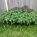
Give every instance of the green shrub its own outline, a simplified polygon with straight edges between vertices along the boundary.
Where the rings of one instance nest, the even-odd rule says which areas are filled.
[[[37,12],[33,11],[29,13],[27,10],[23,10],[19,9],[21,10],[16,10],[8,12],[5,13],[0,16],[0,22],[8,24],[13,24],[17,23],[21,24],[25,23],[23,24],[29,25],[33,23],[36,24],[37,22]]]

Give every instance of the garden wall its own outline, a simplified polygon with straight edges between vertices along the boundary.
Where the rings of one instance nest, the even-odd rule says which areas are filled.
[[[0,12],[7,10],[6,9],[5,1],[4,0],[0,0]]]
[[[4,11],[8,9],[11,9],[17,7],[23,7],[23,6],[27,8],[27,7],[31,9],[37,10],[37,0],[6,0],[8,2],[6,3],[5,2],[5,0],[1,0],[0,1],[0,11]],[[7,4],[8,7],[6,7],[6,5]]]

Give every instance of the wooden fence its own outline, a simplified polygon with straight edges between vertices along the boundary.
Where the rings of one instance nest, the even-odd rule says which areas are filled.
[[[19,8],[24,6],[28,6],[28,8],[32,9],[37,10],[37,0],[0,0],[0,12],[3,11],[10,9],[17,7],[19,7]]]

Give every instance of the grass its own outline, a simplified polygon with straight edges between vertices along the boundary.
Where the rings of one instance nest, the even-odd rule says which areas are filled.
[[[31,26],[26,27],[28,26],[19,26],[21,25],[17,26],[13,26],[7,25],[6,26],[4,25],[2,26],[1,24],[0,29],[0,37],[37,37],[37,25]]]

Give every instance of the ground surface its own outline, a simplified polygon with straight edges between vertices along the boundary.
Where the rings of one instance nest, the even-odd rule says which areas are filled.
[[[0,37],[37,37],[37,25],[31,26],[27,26],[29,27],[25,26],[12,26],[8,25],[6,26],[2,25],[4,26],[0,26]]]

